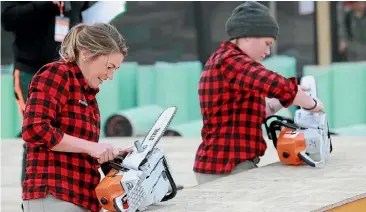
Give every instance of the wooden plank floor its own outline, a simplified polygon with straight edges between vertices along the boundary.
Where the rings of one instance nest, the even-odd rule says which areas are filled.
[[[297,167],[287,166],[277,163],[278,159],[273,145],[269,142],[267,151],[259,164],[260,168],[229,177],[204,185],[197,186],[192,170],[193,161],[196,149],[201,140],[197,139],[172,137],[165,137],[159,144],[164,150],[172,172],[177,184],[185,185],[185,189],[179,192],[176,198],[166,203],[153,207],[148,211],[267,211],[296,212],[310,211],[345,199],[366,192],[366,157],[365,153],[366,145],[366,137],[333,137],[334,151],[326,167],[322,169],[315,169],[307,166]],[[20,179],[22,148],[20,139],[6,139],[1,141],[1,211],[14,212],[19,210],[21,199]],[[135,139],[131,138],[105,138],[100,141],[122,147],[130,146]]]

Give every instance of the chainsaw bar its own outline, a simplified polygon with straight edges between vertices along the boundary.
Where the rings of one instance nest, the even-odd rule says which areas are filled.
[[[130,169],[138,170],[140,166],[144,161],[149,153],[152,151],[163,135],[169,125],[173,119],[177,111],[177,107],[169,107],[162,112],[142,142],[138,141],[140,140],[135,141],[135,150],[129,154],[123,162],[123,167]]]

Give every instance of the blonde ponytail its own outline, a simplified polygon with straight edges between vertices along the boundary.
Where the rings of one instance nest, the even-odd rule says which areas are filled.
[[[87,57],[92,60],[102,55],[108,55],[115,51],[122,53],[125,57],[127,54],[127,49],[126,42],[123,36],[119,33],[117,29],[111,25],[106,23],[96,23],[88,25],[82,23],[72,27],[65,37],[61,45],[59,53],[63,60],[73,62],[71,61],[79,62],[79,50],[88,50],[92,56]]]
[[[84,24],[82,23],[80,24],[79,24],[70,29],[70,30],[65,37],[62,43],[61,42],[61,47],[59,51],[59,55],[62,56],[60,57],[66,61],[74,61],[78,59],[78,55],[79,49],[78,50],[79,37],[79,33],[86,27],[88,27]]]

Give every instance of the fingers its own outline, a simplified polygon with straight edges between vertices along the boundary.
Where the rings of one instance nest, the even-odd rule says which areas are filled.
[[[133,147],[129,147],[124,149],[119,149],[119,154],[118,155],[123,157],[127,156],[127,154],[133,151]]]
[[[119,157],[120,150],[118,148],[114,148],[113,151],[113,159],[115,159],[118,155]]]
[[[304,87],[306,86],[299,85],[300,88],[304,91],[309,91],[311,89],[308,87]]]
[[[99,157],[97,157],[99,163],[101,164],[106,162],[111,161],[115,158],[115,153],[118,151],[115,151],[113,147],[109,145],[104,147],[103,151],[100,152]]]
[[[113,161],[116,157],[120,156],[124,157],[129,153],[133,151],[133,147],[123,148],[125,149],[119,148],[114,148],[110,145],[105,145],[107,146],[104,146],[103,150],[99,152],[96,156],[98,163],[102,164],[109,161]]]

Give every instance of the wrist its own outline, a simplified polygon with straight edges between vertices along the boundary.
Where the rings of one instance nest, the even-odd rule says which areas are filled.
[[[272,99],[268,101],[268,106],[271,111],[276,112],[283,108],[283,107],[279,101],[278,99]]]
[[[312,107],[308,108],[303,107],[303,109],[308,110],[310,111],[315,109],[316,108],[318,103],[316,99],[312,98],[313,102],[314,100],[314,105]]]
[[[84,143],[82,146],[83,146],[83,153],[90,155],[91,155],[91,153],[93,148],[93,144],[95,143],[91,142],[84,140],[83,144]]]

